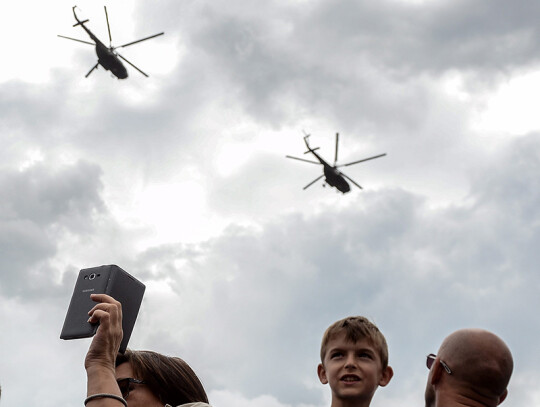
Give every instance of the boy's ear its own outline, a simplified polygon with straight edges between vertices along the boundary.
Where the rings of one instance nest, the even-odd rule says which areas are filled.
[[[382,374],[381,378],[379,382],[379,386],[383,387],[387,385],[390,381],[393,376],[393,369],[389,366],[387,366],[385,370],[382,373]]]
[[[328,384],[328,380],[327,378],[325,369],[322,363],[320,363],[317,368],[317,371],[319,379],[322,384]]]

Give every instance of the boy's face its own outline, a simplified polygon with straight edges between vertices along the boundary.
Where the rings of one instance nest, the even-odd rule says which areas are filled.
[[[379,353],[375,347],[365,338],[357,342],[348,341],[344,333],[333,337],[328,343],[327,351],[322,364],[318,365],[318,373],[321,383],[329,385],[332,391],[332,400],[340,399],[344,401],[357,399],[360,404],[368,405],[378,386],[386,386],[394,373],[389,366],[383,371]]]

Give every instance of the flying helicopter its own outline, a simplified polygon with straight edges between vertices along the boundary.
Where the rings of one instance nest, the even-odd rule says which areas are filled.
[[[311,148],[308,141],[310,135],[305,133],[304,140],[308,150],[304,154],[312,153],[317,158],[318,162],[288,155],[285,157],[323,166],[323,174],[318,177],[303,188],[304,190],[325,176],[325,183],[337,189],[344,194],[350,191],[350,186],[347,181],[349,181],[359,188],[363,189],[359,184],[338,169],[339,167],[349,166],[370,160],[382,157],[386,155],[386,153],[363,159],[344,164],[337,165],[338,153],[339,133],[336,133],[335,152],[335,157],[333,165],[328,164],[316,151],[320,147]]]
[[[108,70],[119,79],[124,79],[128,77],[127,70],[120,59],[122,59],[142,74],[147,77],[149,76],[140,69],[117,52],[115,51],[117,48],[121,48],[129,46],[164,34],[164,32],[157,34],[116,47],[112,47],[112,39],[106,5],[104,7],[110,43],[108,47],[95,36],[85,25],[89,20],[88,19],[81,21],[76,14],[75,9],[78,6],[73,6],[72,10],[77,23],[72,26],[75,27],[80,25],[87,33],[94,42],[94,43],[60,35],[57,36],[59,37],[95,46],[96,53],[98,57],[98,61],[84,77],[88,77],[100,65],[106,70]]]

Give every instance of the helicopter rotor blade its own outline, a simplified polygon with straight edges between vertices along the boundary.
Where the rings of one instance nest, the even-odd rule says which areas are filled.
[[[356,161],[345,164],[339,165],[336,167],[341,167],[348,166],[356,164],[381,157],[386,156],[386,153],[371,157]]]
[[[95,43],[90,42],[77,39],[60,35],[57,35],[57,36],[62,38],[71,40],[79,42],[86,44],[93,45],[94,47]]]
[[[293,159],[310,163],[321,165],[321,163],[319,162],[317,162],[296,157],[291,156],[287,155],[286,154],[286,158],[288,158]]]
[[[106,6],[104,6],[105,14],[106,15],[106,19],[108,30],[109,38],[110,42],[109,47],[113,46],[112,45],[112,39],[110,27],[109,23],[108,14]]]
[[[304,190],[308,188],[308,187],[312,185],[323,177],[324,177],[324,173],[323,175],[321,175],[307,185],[302,189]]]
[[[99,64],[99,63],[100,62],[96,63],[96,65],[92,67],[90,71],[85,75],[85,78],[87,78],[94,70],[98,68]]]
[[[339,137],[339,133],[336,133],[335,150],[335,155],[334,166],[335,168],[338,158],[338,147]]]
[[[122,59],[138,71],[146,77],[149,77],[149,75],[148,75],[136,66],[121,55],[117,53],[118,57],[120,57]]]
[[[345,174],[342,172],[340,172],[343,177],[344,177],[358,187],[358,188],[363,189],[360,185],[353,180]]]
[[[120,48],[129,46],[146,40],[151,39],[164,34],[164,32],[162,32],[148,37],[131,42],[120,46],[114,48]]]

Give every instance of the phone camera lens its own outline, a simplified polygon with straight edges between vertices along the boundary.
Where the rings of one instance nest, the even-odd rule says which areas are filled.
[[[89,275],[89,279],[92,280],[96,278],[96,274],[94,273],[93,273]]]

